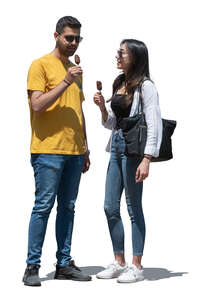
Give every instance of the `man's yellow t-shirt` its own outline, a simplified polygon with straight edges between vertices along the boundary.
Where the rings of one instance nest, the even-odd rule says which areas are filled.
[[[32,133],[31,142],[31,153],[63,154],[82,154],[86,151],[83,127],[82,108],[82,102],[84,99],[82,88],[82,78],[79,78],[78,80],[71,84],[55,102],[44,112],[37,114],[32,110],[30,99],[29,100]],[[53,89],[65,78],[68,68],[75,65],[71,62],[65,66],[62,61],[52,54],[48,54],[36,60],[31,65],[28,74],[28,81],[27,90],[38,90],[46,93],[47,92]]]

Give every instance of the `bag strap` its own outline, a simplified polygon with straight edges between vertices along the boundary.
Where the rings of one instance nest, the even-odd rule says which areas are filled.
[[[143,113],[143,99],[142,90],[142,86],[144,82],[144,81],[149,80],[148,78],[144,78],[140,83],[138,87],[139,98],[138,109],[138,113]]]
[[[139,99],[138,106],[138,114],[143,113],[143,103],[142,88],[142,82],[141,85],[138,86]]]

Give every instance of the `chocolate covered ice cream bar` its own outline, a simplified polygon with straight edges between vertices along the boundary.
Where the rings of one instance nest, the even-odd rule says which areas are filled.
[[[100,91],[102,90],[102,82],[101,81],[97,81],[96,84],[97,86],[97,90]]]
[[[79,65],[80,63],[80,57],[77,55],[75,55],[74,58],[76,64]]]

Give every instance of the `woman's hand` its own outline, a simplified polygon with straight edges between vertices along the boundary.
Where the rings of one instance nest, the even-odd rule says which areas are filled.
[[[101,111],[105,111],[106,110],[104,97],[103,96],[101,93],[97,92],[96,94],[95,92],[93,99],[94,99],[94,103],[99,107]]]
[[[105,101],[104,98],[100,92],[95,93],[97,94],[94,94],[93,100],[94,98],[94,103],[99,107],[101,112],[103,121],[106,122],[108,118],[108,113],[105,105]]]
[[[142,162],[140,164],[137,169],[136,174],[136,183],[140,182],[147,178],[149,174],[150,159],[146,158],[143,158]]]

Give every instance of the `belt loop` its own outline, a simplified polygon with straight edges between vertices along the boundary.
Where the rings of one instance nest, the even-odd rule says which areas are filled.
[[[122,129],[118,129],[119,136],[120,136],[122,140],[123,138],[123,134]]]

